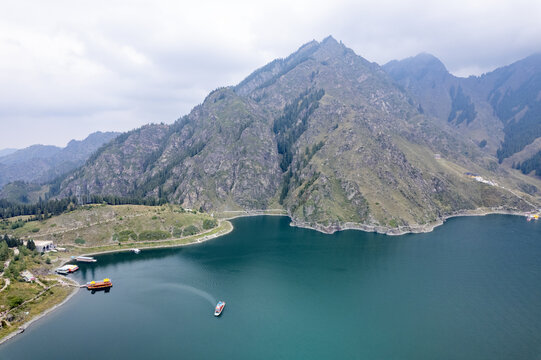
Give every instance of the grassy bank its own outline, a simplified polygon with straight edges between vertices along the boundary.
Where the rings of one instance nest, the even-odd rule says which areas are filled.
[[[136,241],[120,243],[116,245],[109,245],[89,247],[79,246],[72,246],[68,248],[66,253],[61,255],[60,258],[70,259],[66,255],[94,255],[111,252],[128,251],[134,248],[144,249],[151,248],[172,247],[188,245],[201,242],[227,234],[233,230],[232,224],[228,221],[220,221],[218,226],[212,229],[195,235],[178,238],[173,238],[164,240],[146,241]]]
[[[26,221],[25,217],[17,217],[9,219],[2,225],[4,229],[0,231],[23,239],[46,240],[51,240],[60,246],[65,245],[101,246],[141,240],[162,240],[170,238],[177,238],[195,235],[216,225],[214,218],[207,214],[193,211],[187,211],[176,205],[151,206],[137,205],[88,205],[42,221]]]
[[[78,289],[68,285],[63,281],[56,277],[47,277],[47,287],[45,289],[36,283],[29,284],[17,282],[10,284],[8,288],[0,293],[0,302],[3,307],[0,334],[0,343],[11,334],[20,332],[29,322],[34,320],[46,311],[63,302],[72,292]],[[20,302],[20,305],[14,305]]]

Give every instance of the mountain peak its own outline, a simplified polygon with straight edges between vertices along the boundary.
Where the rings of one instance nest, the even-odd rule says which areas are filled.
[[[331,35],[329,35],[321,41],[321,44],[339,44],[337,40]]]
[[[340,42],[338,42],[335,38],[330,35],[329,36],[323,39],[320,44],[320,49],[326,50],[332,52],[343,51],[344,48],[345,50],[345,46]]]
[[[415,68],[423,68],[428,69],[432,71],[443,73],[443,72],[448,73],[448,71],[443,63],[435,56],[429,53],[423,52],[415,56],[404,59],[399,61],[405,65]]]
[[[450,75],[444,64],[436,57],[428,53],[423,52],[413,57],[406,58],[402,60],[392,60],[383,66],[384,70],[392,76],[396,81],[406,77],[412,77],[418,80],[428,77],[432,78],[435,76],[439,78],[445,77]]]

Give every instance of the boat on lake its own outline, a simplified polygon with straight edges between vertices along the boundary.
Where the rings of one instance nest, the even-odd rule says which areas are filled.
[[[224,308],[226,303],[223,301],[219,301],[216,306],[215,309],[214,316],[220,316]]]
[[[105,278],[104,280],[99,282],[93,281],[90,282],[86,284],[87,289],[91,290],[95,290],[108,289],[112,287],[112,283],[110,279],[109,278]]]
[[[70,273],[72,273],[79,269],[80,268],[76,265],[65,265],[61,267],[60,267],[55,270],[55,272],[61,274],[66,275]]]
[[[529,214],[525,217],[527,217],[527,221],[536,220],[540,219],[539,218],[539,214]]]
[[[77,256],[79,257],[74,257],[75,260],[81,262],[94,262],[98,261],[96,259],[92,257],[82,256]]]
[[[136,254],[138,254],[142,251],[141,250],[137,248],[133,248],[135,249],[130,250]]]

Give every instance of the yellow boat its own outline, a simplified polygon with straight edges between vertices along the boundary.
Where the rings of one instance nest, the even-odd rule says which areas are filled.
[[[112,283],[110,279],[109,278],[105,278],[104,280],[100,282],[92,281],[88,283],[87,284],[87,289],[92,290],[107,289],[111,287],[112,287]]]

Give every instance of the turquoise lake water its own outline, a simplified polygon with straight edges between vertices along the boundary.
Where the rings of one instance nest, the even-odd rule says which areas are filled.
[[[527,223],[523,217],[492,215],[451,219],[431,233],[392,237],[357,231],[346,231],[328,235],[309,230],[290,227],[288,217],[255,217],[234,219],[235,230],[229,235],[197,245],[173,249],[142,250],[141,254],[123,253],[100,255],[96,264],[82,264],[79,272],[70,276],[81,283],[110,276],[115,285],[109,293],[99,292],[92,294],[83,288],[65,305],[32,325],[22,334],[0,346],[0,360],[38,359],[384,359],[541,359],[541,221]],[[227,303],[221,318],[213,317],[214,306],[219,299]]]

